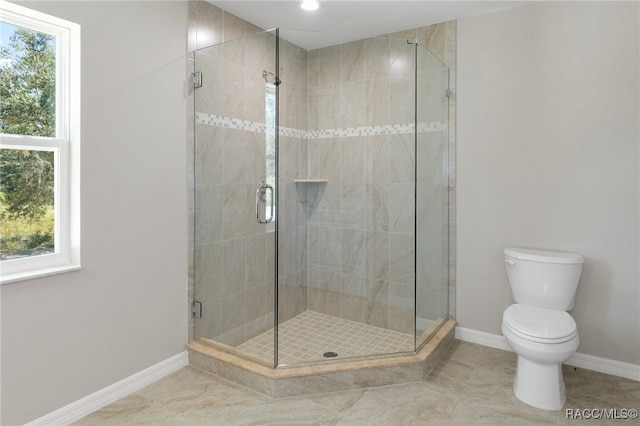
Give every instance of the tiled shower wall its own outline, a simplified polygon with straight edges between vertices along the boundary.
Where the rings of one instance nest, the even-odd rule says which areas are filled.
[[[197,109],[196,114],[195,165],[196,169],[195,228],[195,281],[197,298],[202,304],[202,315],[205,320],[196,322],[196,335],[213,339],[231,345],[236,345],[262,332],[273,324],[273,307],[267,301],[273,298],[273,274],[269,255],[273,254],[273,233],[267,232],[267,226],[255,222],[255,190],[266,175],[265,122],[265,87],[261,72],[274,67],[273,51],[274,37],[268,34],[260,33],[214,46],[196,54],[197,69],[203,73],[203,87],[195,91]],[[231,125],[238,119],[246,120],[237,125]],[[242,128],[247,122],[253,124],[247,129]]]
[[[448,167],[443,180],[448,183],[447,192],[443,194],[435,194],[441,190],[431,186],[429,197],[418,197],[418,201],[430,203],[434,199],[438,203],[442,202],[440,211],[435,211],[433,205],[425,206],[418,205],[419,221],[427,214],[427,229],[419,229],[418,248],[420,260],[418,267],[418,277],[426,281],[434,277],[443,277],[448,283],[447,288],[428,282],[418,283],[417,300],[417,318],[433,319],[444,313],[443,309],[448,306],[448,316],[456,318],[456,277],[455,273],[456,253],[456,197],[455,193],[456,155],[456,21],[446,22],[393,33],[389,37],[404,39],[415,39],[439,60],[449,68],[449,87],[451,92],[448,101],[448,118],[449,116],[447,154]],[[439,143],[434,140],[442,136],[436,133],[431,133],[426,136],[431,139],[427,145],[431,148],[435,147],[436,151],[419,150],[418,155],[427,153],[427,158],[417,160],[420,167],[418,174],[418,184],[431,184],[434,177],[436,186],[440,188],[439,178],[431,175],[432,171],[441,169],[437,163],[445,153],[437,151]],[[441,221],[446,221],[448,225],[444,235],[440,234],[442,230],[440,226]],[[448,253],[448,260],[440,258],[444,253]],[[421,273],[421,267],[433,272]],[[432,255],[420,257],[422,253],[429,253]],[[433,244],[442,243],[440,249]]]
[[[384,38],[371,38],[311,51],[309,63],[309,132],[332,137],[309,138],[309,177],[327,179],[328,183],[319,185],[310,197],[309,216],[309,256],[308,305],[311,310],[409,334],[413,334],[413,223],[411,219],[413,210],[413,138],[411,133],[401,134],[401,127],[413,122],[414,47],[403,40]]]
[[[267,260],[269,237],[263,228],[257,228],[251,205],[257,185],[264,177],[265,162],[264,135],[260,141],[258,133],[212,125],[211,121],[224,117],[247,119],[249,117],[264,125],[264,81],[261,74],[263,68],[274,67],[274,49],[269,56],[267,34],[252,40],[243,38],[249,35],[261,33],[261,29],[203,1],[189,1],[189,51],[215,45],[212,49],[197,55],[198,68],[203,72],[203,88],[189,93],[197,99],[199,118],[192,109],[189,116],[197,118],[195,128],[188,129],[189,159],[194,161],[188,165],[190,190],[194,197],[190,201],[190,223],[195,232],[190,238],[190,248],[189,297],[191,301],[196,288],[202,308],[203,321],[190,322],[190,341],[197,335],[211,338],[233,345],[244,341],[247,335],[260,334],[269,321],[269,308],[265,300],[273,297],[273,282],[267,268],[274,263]],[[188,73],[193,72],[193,62],[188,62]]]
[[[280,38],[280,77],[282,82],[279,88],[280,127],[279,148],[280,159],[279,166],[279,198],[278,205],[281,210],[278,216],[278,241],[279,321],[283,322],[307,310],[307,265],[308,261],[307,242],[307,230],[308,198],[306,185],[293,183],[295,179],[307,177],[308,171],[308,147],[306,135],[307,125],[307,80],[308,52]]]
[[[407,196],[406,170],[393,170],[389,161],[389,180],[381,183],[380,175],[372,169],[377,157],[392,154],[388,149],[392,141],[382,135],[344,140],[310,140],[293,133],[281,137],[281,202],[285,211],[280,212],[281,320],[287,319],[309,308],[407,332],[410,318],[393,307],[401,305],[410,296],[408,283],[413,278],[405,273],[414,269],[406,250],[409,235],[403,201]],[[381,85],[366,82],[364,75],[367,62],[352,61],[350,67],[336,55],[364,55],[365,48],[380,51],[376,43],[386,43],[378,38],[375,41],[362,41],[327,49],[328,58],[321,58],[326,52],[307,52],[285,42],[281,46],[280,124],[283,128],[310,130],[351,127],[401,115],[404,108],[392,108],[393,102],[400,102],[405,95],[395,97],[404,90],[402,73],[380,70],[373,76],[369,62],[369,76],[384,81]],[[247,261],[259,254],[252,247],[271,246],[273,234],[257,232],[250,223],[253,182],[260,172],[241,164],[234,172],[212,171],[222,173],[219,189],[201,187],[214,198],[229,203],[231,198],[237,198],[241,211],[244,209],[244,235],[237,232],[240,220],[220,206],[206,213],[214,220],[222,220],[222,240],[195,241],[195,250],[190,250],[189,300],[192,300],[196,275],[214,274],[204,279],[224,279],[215,275],[222,273],[225,280],[229,271],[235,272],[242,285],[222,285],[222,295],[212,295],[207,301],[218,300],[223,304],[233,303],[236,318],[218,318],[211,312],[216,321],[207,321],[212,329],[197,334],[214,335],[221,332],[214,327],[226,327],[235,331],[225,337],[233,344],[252,335],[269,320],[268,305],[265,305],[263,319],[241,329],[240,317],[249,325],[252,319],[247,317],[263,311],[254,309],[259,300],[270,300],[273,285],[267,265],[264,270],[264,279],[256,285],[265,291],[255,291],[251,277],[262,277],[262,272],[254,274],[249,269]],[[262,30],[203,1],[191,1],[189,5],[189,50],[257,33]],[[455,88],[455,22],[434,25],[389,35],[388,43],[395,43],[394,39],[416,38],[452,68],[452,89]],[[217,140],[239,141],[239,146],[206,147],[209,153],[225,153],[225,165],[234,153],[240,156],[241,150],[235,148],[246,147],[248,154],[256,140],[249,132],[207,128],[205,132],[228,132]],[[450,104],[449,238],[455,240],[454,199],[455,93]],[[339,239],[340,251],[353,255],[336,257],[320,248],[330,237]],[[450,314],[455,315],[455,270],[450,266],[449,276]],[[328,184],[293,184],[294,177],[327,177]],[[194,272],[194,264],[198,256],[218,258],[204,271]],[[380,262],[364,259],[357,253],[359,249],[386,253]],[[380,193],[395,197],[386,207],[364,211],[367,203],[372,206],[385,198]],[[191,160],[193,157],[194,128],[189,128],[187,137]],[[389,96],[388,102],[366,102],[366,97]],[[188,164],[190,188],[194,192],[193,164]],[[407,146],[407,135],[392,140],[397,146]],[[321,122],[322,108],[328,111],[333,122]],[[196,200],[190,199],[190,220],[193,225]],[[265,251],[265,265],[269,264],[272,250]],[[327,64],[338,65],[330,70],[319,63],[328,59]],[[322,86],[340,85],[338,89],[320,90]],[[228,259],[236,259],[225,268],[225,249]],[[255,84],[264,82],[245,82],[245,90]],[[198,214],[207,201],[198,201]],[[190,322],[190,340],[193,340],[193,319]],[[449,244],[450,256],[453,256],[456,248]],[[237,190],[244,185],[244,199]],[[190,247],[194,247],[194,235],[190,236]],[[346,107],[336,107],[336,98]],[[306,67],[315,71],[307,76]],[[338,301],[336,289],[343,293]],[[323,229],[335,228],[326,235]],[[315,102],[307,102],[307,93]],[[333,103],[322,102],[331,97]],[[332,113],[340,109],[339,117]],[[392,86],[402,91],[391,91]],[[327,174],[321,168],[329,167]]]
[[[234,346],[260,334],[274,325],[273,315],[275,235],[273,226],[257,223],[255,206],[256,190],[267,175],[267,159],[275,160],[274,152],[266,150],[265,97],[266,86],[263,71],[275,73],[275,34],[260,32],[209,47],[195,53],[196,69],[202,73],[202,88],[195,90],[196,111],[195,164],[195,289],[204,320],[195,322],[196,337],[205,337]],[[289,132],[288,136],[282,136],[280,148],[282,162],[280,181],[279,221],[280,239],[279,276],[281,300],[280,319],[284,321],[306,310],[306,206],[298,200],[305,195],[293,183],[294,178],[306,175],[306,140],[303,132]],[[281,40],[280,60],[282,64],[281,79],[288,78],[283,96],[291,92],[292,101],[304,106],[307,99],[295,97],[306,92],[306,51]],[[282,108],[281,126],[306,127],[306,121],[300,124],[299,108]]]
[[[414,323],[414,280],[417,280],[418,316],[430,321],[445,316],[448,296],[446,280],[448,270],[447,257],[448,231],[446,213],[448,205],[448,177],[442,163],[446,156],[446,129],[447,102],[444,96],[447,74],[438,72],[443,67],[420,47],[418,54],[419,83],[418,116],[420,132],[418,136],[419,169],[417,194],[418,198],[418,277],[414,277],[415,158],[414,145],[414,77],[415,46],[406,42],[417,37],[422,44],[444,44],[445,40],[433,35],[446,30],[446,24],[440,24],[440,31],[430,27],[313,50],[309,54],[309,178],[328,179],[326,184],[314,184],[309,190],[309,252],[308,307],[312,310],[413,335]]]

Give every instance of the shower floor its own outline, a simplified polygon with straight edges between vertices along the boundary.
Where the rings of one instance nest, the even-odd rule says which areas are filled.
[[[414,351],[414,336],[336,317],[312,311],[306,311],[279,325],[278,336],[279,336],[278,359],[279,364],[293,364],[330,359],[340,359],[364,356]],[[273,358],[273,328],[238,346],[239,349],[270,359]],[[323,355],[327,352],[337,352],[337,357],[327,358]]]

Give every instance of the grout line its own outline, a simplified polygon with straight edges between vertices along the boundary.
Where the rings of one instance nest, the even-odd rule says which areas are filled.
[[[319,359],[320,355],[327,351],[334,351],[345,356],[354,356],[369,355],[382,352],[399,352],[403,351],[411,337],[399,332],[343,319],[311,311],[305,312],[281,324],[281,360],[286,363],[306,362]],[[272,329],[238,346],[243,350],[258,353],[264,353],[265,346],[262,342],[264,337],[272,335]],[[350,337],[355,334],[356,338]]]

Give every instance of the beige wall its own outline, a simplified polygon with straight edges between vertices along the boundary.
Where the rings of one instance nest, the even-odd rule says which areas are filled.
[[[186,104],[185,99],[185,59],[187,24],[187,4],[182,2],[29,2],[19,4],[79,23],[82,30],[82,271],[2,285],[2,424],[22,424],[46,414],[184,351],[187,339],[186,298],[187,247],[185,153]]]
[[[544,2],[512,10],[458,21],[458,185],[457,318],[459,326],[500,335],[501,313],[512,302],[502,260],[502,250],[513,245],[581,253],[586,260],[574,310],[581,342],[577,352],[640,365],[639,204],[639,11],[637,2]]]

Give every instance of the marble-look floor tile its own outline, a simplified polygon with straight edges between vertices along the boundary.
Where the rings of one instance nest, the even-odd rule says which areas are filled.
[[[341,425],[363,424],[374,425],[426,425],[431,424],[438,425],[448,423],[456,403],[454,399],[429,391],[422,383],[410,383],[412,384],[388,386],[370,389],[342,418]]]
[[[531,423],[526,420],[514,418],[500,414],[488,407],[473,405],[463,402],[459,402],[456,407],[450,420],[450,424],[455,425],[530,425]],[[538,423],[543,424],[555,425],[556,422],[555,417],[548,423]]]
[[[352,391],[334,392],[322,394],[305,396],[305,398],[310,400],[320,405],[338,412],[343,412],[352,408],[364,395],[368,391],[364,390],[354,390]]]
[[[456,340],[449,348],[443,356],[443,359],[450,359],[474,367],[511,364],[515,367],[516,357],[515,353],[491,348],[476,344],[464,342]]]
[[[178,424],[219,425],[272,425],[276,426],[283,425],[334,425],[338,423],[340,415],[329,409],[323,407],[308,400],[275,400],[271,402],[252,405],[219,407],[207,410],[192,412],[182,412],[166,419],[169,423]]]
[[[596,400],[600,402],[605,406],[614,407],[618,406],[622,407],[640,409],[640,382],[630,380],[622,378],[572,367],[566,366],[562,369],[568,396],[574,396],[571,402],[581,404],[582,401],[591,401]]]
[[[147,415],[150,415],[152,419],[156,414],[153,409],[154,405],[153,401],[138,394],[134,393],[102,408],[102,409],[91,414],[83,418],[74,424],[79,425],[114,425],[129,424],[137,418],[143,418]]]
[[[473,371],[473,368],[465,364],[450,360],[446,362],[441,362],[437,364],[426,379],[426,384],[428,388],[434,392],[447,396],[456,398],[460,396],[466,386]]]
[[[638,425],[638,419],[573,419],[568,417],[566,409],[640,409],[640,382],[565,366],[564,371],[568,399],[564,409],[557,411],[545,411],[528,406],[517,399],[513,392],[513,381],[516,365],[515,354],[465,342],[455,341],[426,380],[397,385],[283,398],[273,398],[228,380],[199,372],[188,367],[170,375],[143,389],[119,400],[75,423],[81,425],[341,425],[347,426],[370,425],[568,425]]]
[[[460,403],[488,410],[498,416],[512,418],[514,422],[523,422],[527,424],[556,424],[557,412],[541,410],[531,407],[517,399],[513,391],[513,378],[515,374],[515,364],[490,367],[480,367],[475,369],[460,397]]]
[[[154,402],[162,405],[165,409],[177,412],[185,412],[194,409],[211,408],[230,405],[254,405],[264,402],[267,397],[258,393],[231,383],[223,379],[217,379],[205,378],[205,380],[195,377],[202,374],[189,370],[181,370],[168,385],[164,383],[151,385],[138,392],[141,396],[149,399]]]

